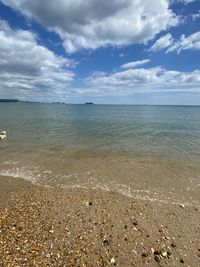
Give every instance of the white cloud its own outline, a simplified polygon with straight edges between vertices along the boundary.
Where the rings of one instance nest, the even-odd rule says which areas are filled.
[[[173,43],[173,45],[172,46],[168,48],[167,53],[177,51],[177,53],[179,53],[183,50],[200,50],[200,31],[195,33],[194,33],[186,37],[185,35],[182,35],[178,41]]]
[[[81,93],[88,93],[100,95],[128,95],[133,93],[144,92],[148,92],[159,91],[163,92],[168,91],[189,91],[192,89],[198,93],[200,90],[200,70],[196,70],[191,72],[182,72],[176,71],[166,70],[160,67],[144,69],[146,68],[133,69],[129,69],[124,71],[116,72],[111,74],[103,73],[95,73],[84,80],[87,86],[86,92],[83,88]]]
[[[166,53],[172,52],[176,52],[179,54],[181,51],[186,50],[200,50],[200,31],[195,33],[194,33],[186,37],[183,33],[183,36],[182,34],[179,40],[175,41],[169,32],[168,34],[167,34],[158,39],[149,50],[150,51],[156,52],[160,50],[168,48],[166,51]]]
[[[0,0],[5,4],[21,12],[27,16],[35,19],[50,30],[57,32],[63,40],[63,44],[67,52],[71,53],[83,49],[95,49],[99,47],[104,47],[109,45],[116,46],[121,46],[138,43],[145,43],[153,38],[160,32],[178,24],[179,20],[178,18],[169,7],[170,0],[117,0],[113,1],[103,0],[69,0],[65,1],[61,0],[53,1],[37,0],[32,1],[28,0]]]
[[[173,39],[171,34],[169,33],[167,33],[167,34],[159,38],[153,45],[149,50],[155,52],[159,51],[168,47],[172,45],[173,43]]]
[[[122,65],[121,68],[125,69],[134,68],[140,66],[141,66],[148,63],[150,60],[148,59],[143,59],[145,60],[135,61],[129,62]]]
[[[115,74],[108,75],[104,73],[95,73],[90,77],[87,78],[86,81],[88,85],[96,86],[100,85],[100,87],[110,87],[114,88],[124,86],[128,86],[139,84],[143,84],[148,82],[152,82],[156,80],[157,80],[156,74],[162,69],[158,68],[146,69],[141,68],[139,69],[129,69],[124,71],[113,73]]]
[[[200,18],[200,10],[198,13],[192,14],[190,15],[193,21],[194,21]]]
[[[11,97],[15,96],[22,99],[27,98],[35,98],[39,99],[40,95],[43,96],[43,100],[48,97],[48,93],[55,96],[61,89],[66,90],[66,85],[73,80],[74,74],[72,71],[66,70],[66,67],[70,67],[74,62],[62,57],[56,55],[51,51],[37,43],[37,36],[29,31],[11,29],[9,25],[4,21],[0,21],[0,93],[0,97]]]
[[[179,2],[187,5],[188,4],[196,1],[198,0],[174,0],[174,2]]]

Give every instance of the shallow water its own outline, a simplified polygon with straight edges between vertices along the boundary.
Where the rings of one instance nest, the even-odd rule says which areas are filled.
[[[127,195],[163,201],[191,203],[200,202],[200,107],[170,106],[138,106],[80,105],[44,104],[30,104],[22,103],[18,104],[0,103],[0,130],[7,130],[8,138],[0,143],[0,175],[22,177],[40,185],[51,186],[82,186],[116,191]]]

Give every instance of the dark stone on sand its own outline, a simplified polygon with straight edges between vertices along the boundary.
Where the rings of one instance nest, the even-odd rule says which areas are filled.
[[[159,255],[155,255],[154,259],[156,260],[154,261],[160,262],[160,258]]]
[[[142,257],[148,257],[148,255],[145,251],[143,254],[142,252]]]
[[[172,255],[172,252],[171,251],[167,251],[167,255],[170,256]]]
[[[185,262],[184,259],[180,259],[180,262],[183,263]]]
[[[104,239],[103,242],[104,245],[108,245],[109,244],[109,240],[108,239]]]
[[[138,221],[135,219],[133,219],[133,225],[136,226],[138,225]]]
[[[176,244],[175,243],[171,243],[171,247],[175,248],[176,246]]]
[[[161,251],[156,250],[155,252],[154,250],[154,255],[158,255],[158,257],[161,253]]]
[[[175,218],[167,217],[168,211],[178,210],[175,205],[152,202],[146,201],[148,208],[143,210],[144,204],[142,200],[137,200],[129,214],[125,216],[124,210],[130,206],[130,199],[118,194],[82,189],[71,189],[43,188],[31,186],[30,190],[25,189],[19,197],[13,199],[9,204],[5,203],[9,198],[4,201],[7,209],[2,208],[0,216],[0,266],[106,266],[122,266],[126,267],[137,266],[179,266],[198,266],[200,257],[199,234],[199,214],[189,207],[187,209],[178,211]],[[10,180],[9,186],[13,186],[10,178],[4,180],[4,184]],[[165,232],[165,222],[169,225]],[[0,208],[1,204],[2,193],[0,192]],[[163,229],[163,233],[159,234],[159,229]],[[0,191],[5,191],[1,186],[0,182]],[[83,191],[87,193],[84,198]],[[6,196],[10,196],[9,190]],[[76,213],[81,214],[78,218]],[[23,227],[22,231],[17,228]],[[46,200],[50,200],[49,205]],[[180,261],[184,258],[184,263]],[[139,214],[140,210],[144,213]],[[22,180],[23,185],[26,182]]]
[[[90,200],[89,205],[90,206],[94,205],[93,204]]]

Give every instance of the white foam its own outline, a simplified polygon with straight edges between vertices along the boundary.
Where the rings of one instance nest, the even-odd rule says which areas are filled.
[[[87,171],[83,173],[63,174],[55,174],[50,170],[41,170],[37,167],[31,166],[15,166],[18,164],[15,162],[8,162],[4,165],[12,165],[0,170],[0,175],[5,176],[13,177],[22,178],[40,186],[49,187],[73,188],[94,189],[98,189],[111,192],[116,192],[130,198],[136,198],[141,200],[156,201],[163,203],[174,204],[183,204],[189,206],[194,205],[198,206],[200,204],[191,199],[190,204],[188,201],[178,200],[172,192],[168,192],[166,196],[166,192],[158,191],[152,188],[135,188],[126,184],[115,183],[112,179],[109,183],[107,178],[106,181],[103,177],[99,176],[96,178],[93,171]],[[68,184],[73,183],[75,184]]]

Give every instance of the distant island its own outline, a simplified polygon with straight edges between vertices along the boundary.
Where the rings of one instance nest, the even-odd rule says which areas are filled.
[[[43,102],[29,101],[25,100],[13,99],[0,99],[0,103],[30,103],[30,104],[34,103],[43,104],[47,102]],[[58,102],[52,102],[49,104],[60,104],[64,105],[62,104],[68,104],[64,102],[60,102],[56,101]],[[88,105],[92,105],[95,103],[91,102],[86,102],[83,104]]]
[[[66,104],[63,102],[53,102],[50,104]]]
[[[36,103],[43,103],[43,102],[29,101],[25,100],[13,99],[0,99],[0,103],[31,103],[29,104]]]
[[[6,102],[13,103],[17,103],[21,101],[17,99],[0,99],[0,102]]]

